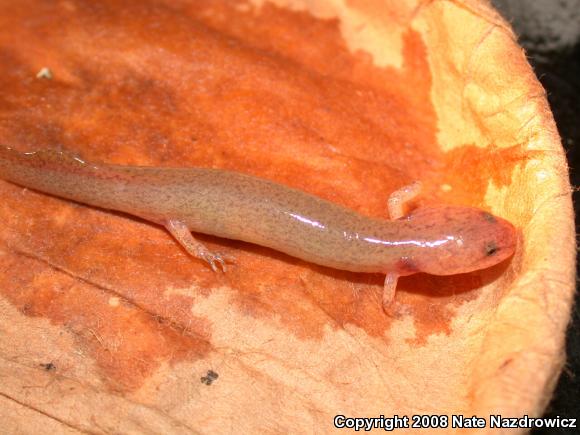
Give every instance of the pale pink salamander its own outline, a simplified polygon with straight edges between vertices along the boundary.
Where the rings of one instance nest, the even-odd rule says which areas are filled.
[[[225,270],[226,257],[210,251],[192,236],[191,231],[249,242],[268,247],[316,264],[355,272],[386,273],[382,303],[386,308],[393,299],[398,277],[420,272],[438,275],[460,274],[490,267],[512,256],[516,242],[516,232],[511,223],[477,208],[446,206],[419,208],[403,218],[403,204],[420,192],[419,182],[393,193],[388,201],[390,220],[367,217],[346,208],[298,190],[256,177],[218,169],[121,166],[87,162],[66,152],[51,150],[23,153],[0,145],[0,177],[16,184],[61,197],[107,209],[117,210],[138,216],[164,226],[191,255],[204,260],[215,270],[218,263]]]

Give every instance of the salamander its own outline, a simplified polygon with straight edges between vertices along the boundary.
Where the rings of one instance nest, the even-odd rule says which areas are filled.
[[[21,152],[6,146],[0,146],[0,178],[25,187],[82,203],[135,215],[165,227],[190,255],[207,262],[215,272],[219,267],[225,271],[227,262],[233,259],[210,251],[192,235],[192,231],[261,245],[316,264],[348,271],[385,274],[383,306],[388,307],[394,296],[398,277],[421,272],[438,275],[460,274],[490,267],[512,257],[516,244],[516,230],[510,222],[478,208],[446,205],[417,208],[405,217],[402,205],[420,192],[420,183],[414,183],[393,193],[388,201],[390,219],[373,218],[294,188],[246,174],[219,169],[128,166],[89,162],[68,152],[53,150]]]

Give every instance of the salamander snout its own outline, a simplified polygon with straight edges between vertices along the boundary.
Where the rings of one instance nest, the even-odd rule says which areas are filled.
[[[414,219],[421,220],[430,218],[429,236],[430,240],[425,244],[433,249],[423,249],[425,255],[420,255],[419,263],[421,271],[438,275],[449,275],[469,272],[490,267],[505,260],[513,255],[516,245],[516,231],[513,225],[506,220],[479,209],[466,207],[445,206],[422,211],[415,214]]]

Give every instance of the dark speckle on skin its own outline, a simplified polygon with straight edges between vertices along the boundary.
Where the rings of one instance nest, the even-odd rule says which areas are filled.
[[[497,222],[497,220],[494,216],[489,213],[485,212],[483,212],[483,218],[487,221],[491,223],[493,223]]]
[[[402,257],[399,261],[397,266],[400,271],[409,273],[413,273],[418,271],[418,268],[415,263],[411,258],[407,257]]]
[[[495,254],[498,250],[498,248],[495,242],[489,242],[485,247],[485,251],[487,256],[491,256]]]

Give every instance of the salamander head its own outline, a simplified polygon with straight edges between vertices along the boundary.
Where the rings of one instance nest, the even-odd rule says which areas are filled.
[[[476,208],[449,206],[418,209],[408,217],[408,221],[416,228],[423,228],[424,230],[418,243],[419,248],[413,258],[416,268],[420,271],[437,275],[448,275],[464,273],[487,268],[499,263],[513,255],[516,244],[516,232],[514,226],[507,221]]]

